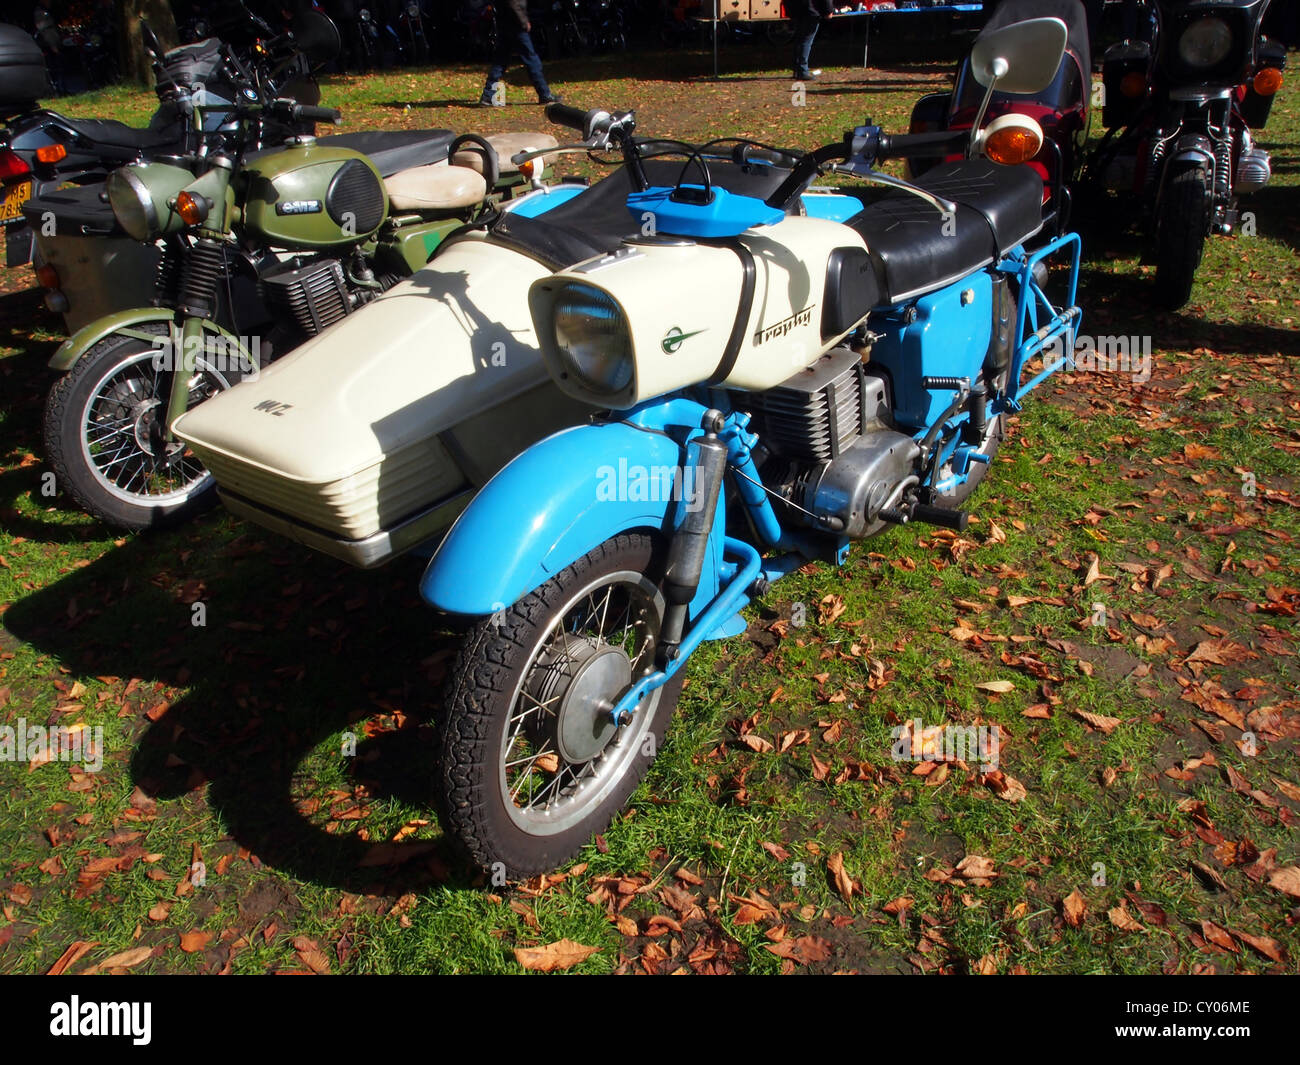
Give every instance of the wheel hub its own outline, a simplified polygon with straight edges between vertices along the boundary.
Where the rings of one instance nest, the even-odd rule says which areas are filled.
[[[538,702],[555,706],[554,726],[556,746],[561,756],[572,765],[590,761],[604,751],[618,730],[611,713],[618,698],[631,684],[632,664],[623,648],[586,638],[577,638],[558,650],[554,662],[545,668],[537,694]]]

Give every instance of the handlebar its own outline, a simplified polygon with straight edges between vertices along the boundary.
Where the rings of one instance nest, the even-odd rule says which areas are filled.
[[[911,156],[944,155],[954,147],[964,145],[970,137],[970,129],[960,129],[911,134],[881,134],[877,150],[876,161]]]
[[[301,104],[291,98],[278,98],[268,102],[263,109],[278,119],[287,123],[295,123],[302,121],[338,124],[341,120],[341,112],[337,109],[312,105]],[[251,104],[246,107],[246,113],[257,113],[259,105]]]
[[[589,121],[601,112],[597,109],[585,112],[575,107],[559,103],[553,103],[546,106],[546,116],[549,121],[555,124],[565,126],[574,130],[586,137],[590,137]]]

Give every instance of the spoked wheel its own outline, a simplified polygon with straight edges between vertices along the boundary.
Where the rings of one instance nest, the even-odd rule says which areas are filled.
[[[180,440],[164,438],[170,373],[155,363],[161,349],[138,337],[114,336],[99,343],[53,386],[47,399],[44,423],[45,450],[60,489],[68,492],[83,509],[110,525],[135,531],[182,520],[216,503],[215,482],[194,454]],[[199,356],[186,409],[233,385],[239,374],[220,371]],[[145,325],[142,330],[166,338],[167,325]]]
[[[616,724],[609,710],[631,683],[652,670],[665,605],[657,583],[663,565],[649,535],[625,534],[608,540],[506,611],[477,624],[465,641],[438,725],[439,785],[446,827],[480,868],[493,872],[499,865],[512,879],[554,869],[571,857],[623,807],[657,752],[680,691],[682,674],[644,698],[631,717]]]

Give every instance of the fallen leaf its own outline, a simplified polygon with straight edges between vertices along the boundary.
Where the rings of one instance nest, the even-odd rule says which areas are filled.
[[[1062,910],[1065,921],[1072,928],[1080,927],[1087,913],[1087,903],[1076,888],[1071,894],[1062,900]]]
[[[180,949],[188,954],[204,950],[211,938],[211,933],[199,929],[180,935]]]
[[[1015,687],[1014,683],[1006,680],[996,680],[994,681],[982,682],[975,685],[977,689],[995,693],[1008,693],[1014,691]]]
[[[1122,931],[1147,933],[1148,931],[1143,925],[1134,919],[1127,909],[1127,903],[1121,902],[1119,906],[1111,908],[1108,912],[1108,917],[1112,925]]]
[[[142,963],[153,955],[153,947],[138,947],[114,955],[100,962],[94,967],[94,971],[106,970],[116,968],[131,968]]]
[[[844,859],[843,852],[837,851],[827,858],[827,867],[833,878],[837,890],[845,901],[850,901],[857,884],[844,868]]]
[[[514,953],[516,960],[520,966],[527,970],[545,972],[565,970],[574,967],[599,951],[599,947],[589,947],[566,938],[540,947],[515,948]]]
[[[1269,875],[1269,885],[1277,890],[1281,891],[1293,897],[1300,898],[1300,867],[1294,866],[1288,866],[1275,869]]]

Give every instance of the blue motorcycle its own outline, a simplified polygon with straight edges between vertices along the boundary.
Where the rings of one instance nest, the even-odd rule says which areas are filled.
[[[532,445],[487,483],[450,530],[422,577],[421,595],[438,610],[471,618],[436,730],[444,826],[480,868],[517,877],[552,869],[570,858],[624,806],[663,742],[691,655],[704,643],[744,632],[743,609],[809,560],[843,564],[854,541],[915,521],[961,530],[967,525],[965,504],[995,457],[1007,422],[1034,387],[1069,363],[1081,312],[1075,303],[1081,242],[1071,233],[1025,250],[1043,225],[1041,176],[1025,165],[1043,143],[1033,119],[1008,114],[969,130],[894,136],[867,125],[803,157],[765,199],[715,185],[704,146],[656,144],[655,155],[672,148],[685,158],[675,184],[651,185],[633,115],[552,105],[547,116],[621,152],[630,188],[626,203],[640,234],[532,283],[528,302],[547,369],[559,389],[603,413]],[[1038,18],[982,38],[971,61],[985,92],[1037,92],[1054,77],[1067,42],[1064,23]],[[962,154],[965,158],[935,166],[912,184],[875,169],[891,157]],[[814,179],[831,173],[862,186],[809,195]],[[541,224],[511,238],[553,244],[565,236]]]

